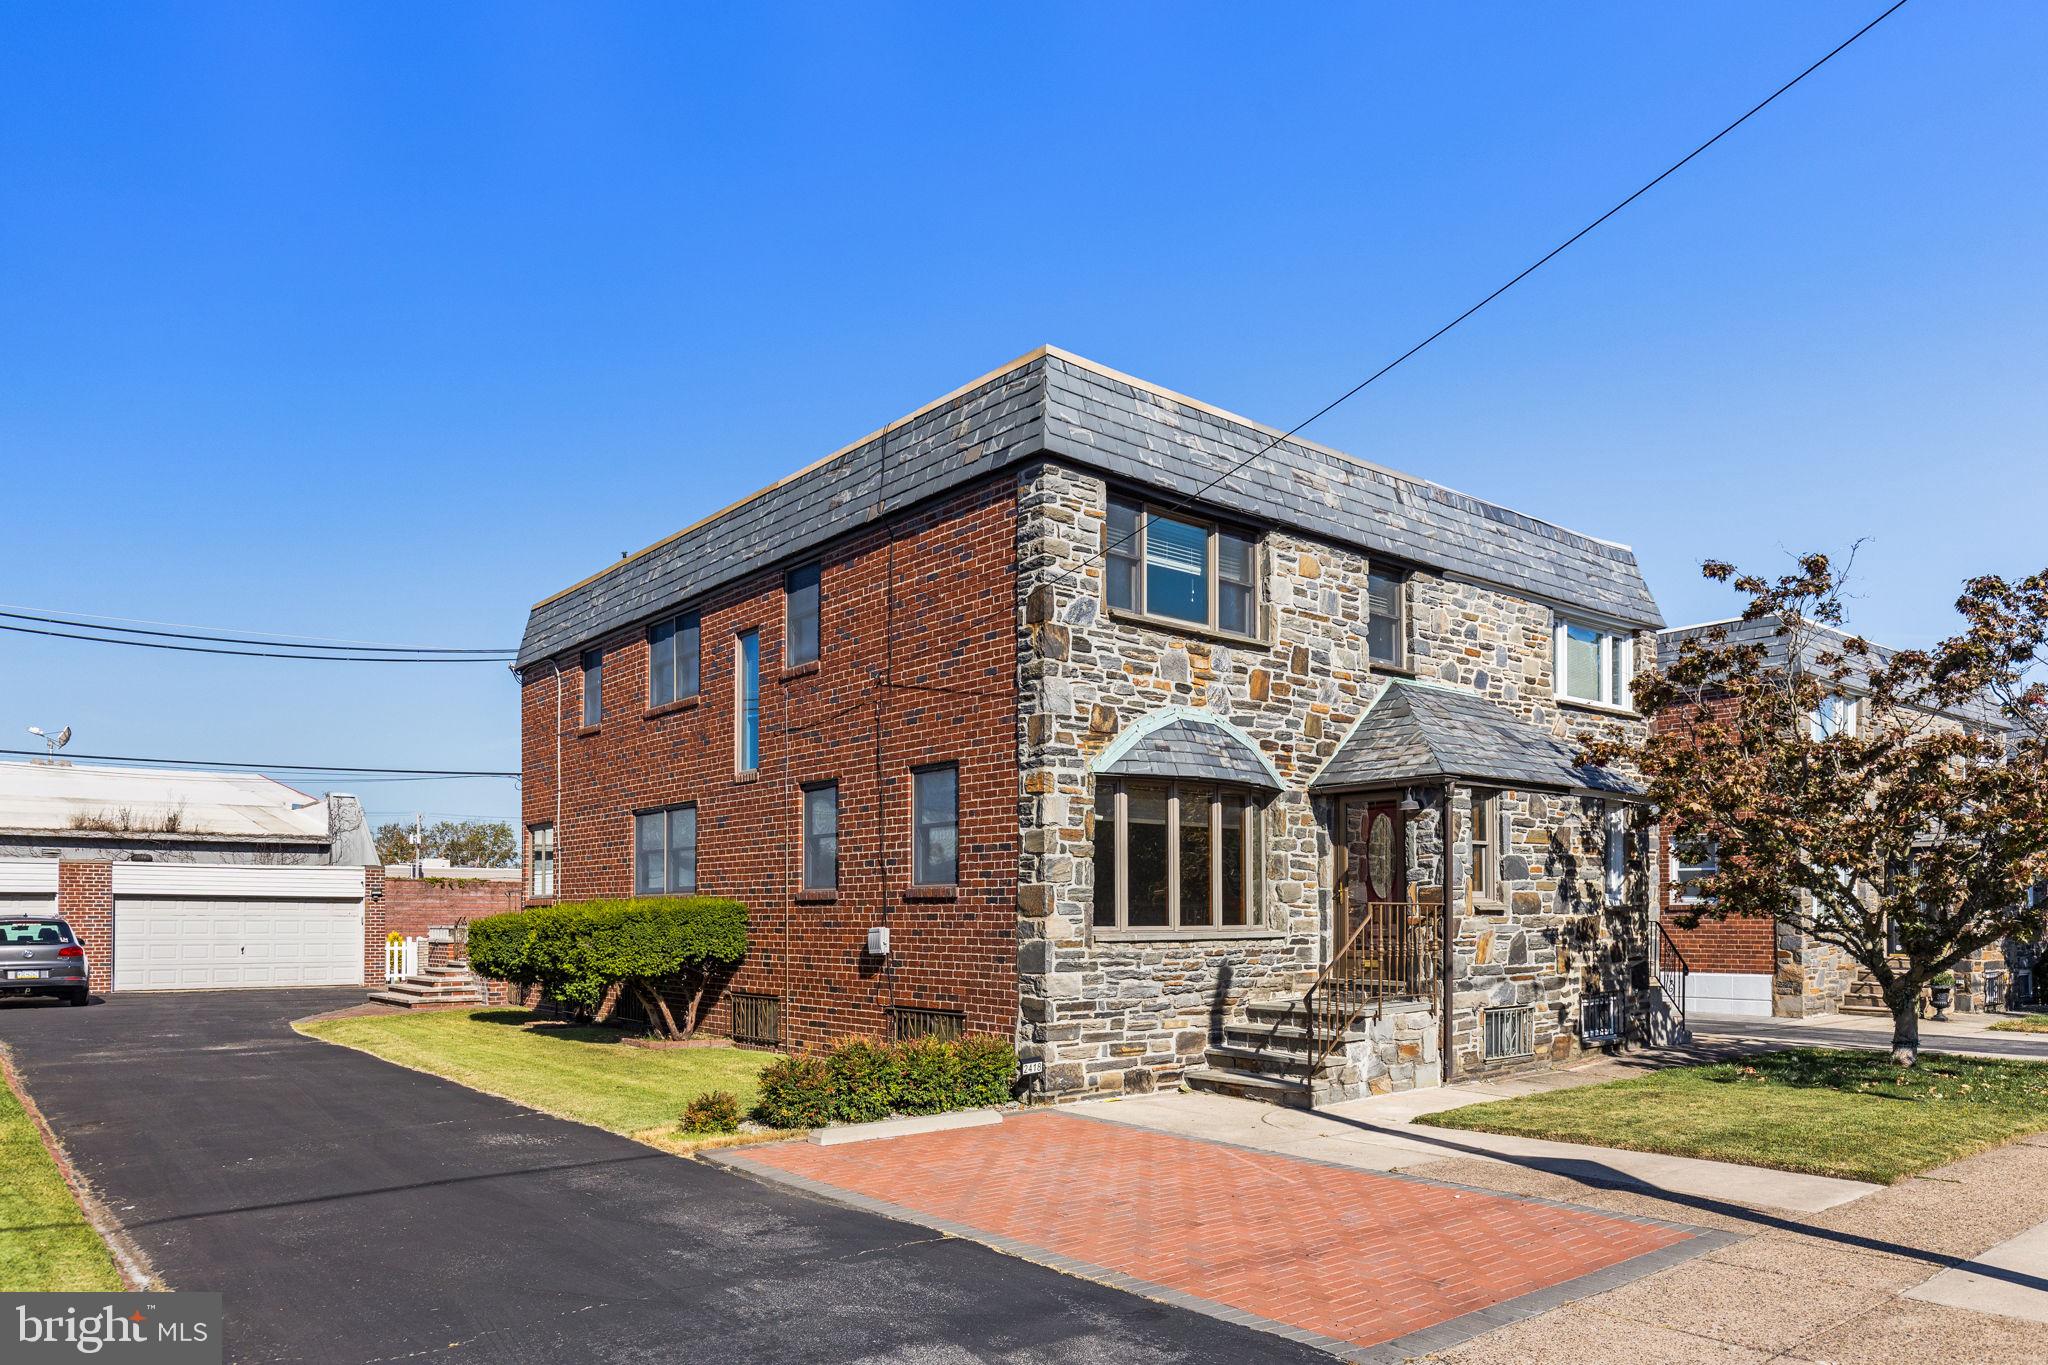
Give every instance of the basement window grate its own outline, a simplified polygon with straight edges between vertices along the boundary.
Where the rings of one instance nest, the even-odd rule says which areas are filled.
[[[893,1042],[930,1038],[942,1041],[957,1041],[965,1035],[965,1012],[920,1008],[897,1008],[890,1010],[890,1035]]]
[[[1484,1059],[1489,1061],[1529,1057],[1534,1054],[1534,1006],[1505,1009],[1490,1009],[1483,1012],[1484,1046]]]
[[[1617,993],[1584,998],[1581,1010],[1580,1037],[1582,1043],[1587,1045],[1613,1043],[1621,1040],[1623,1015],[1622,997]]]
[[[732,1036],[735,1043],[771,1047],[780,1046],[782,1039],[781,1014],[781,999],[773,995],[732,991],[729,997],[732,1011]]]

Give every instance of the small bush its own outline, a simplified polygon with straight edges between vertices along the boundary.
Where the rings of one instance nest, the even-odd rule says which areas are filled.
[[[758,1080],[759,1096],[754,1112],[755,1118],[769,1127],[785,1129],[820,1127],[831,1120],[833,1109],[829,1073],[825,1063],[815,1058],[791,1056],[778,1059],[761,1072]]]
[[[960,1101],[958,1107],[984,1107],[1002,1105],[1010,1099],[1018,1068],[1018,1059],[1015,1047],[1004,1039],[985,1035],[969,1036],[956,1045],[959,1057]]]
[[[895,1048],[896,1072],[893,1099],[894,1109],[905,1114],[920,1115],[938,1113],[960,1106],[960,1060],[956,1045],[931,1038],[907,1040]]]
[[[826,1057],[833,1117],[838,1121],[853,1123],[874,1121],[888,1117],[894,1098],[897,1070],[896,1059],[890,1049],[864,1040],[854,1040],[838,1047]]]
[[[737,1097],[729,1091],[717,1090],[695,1096],[688,1102],[682,1117],[682,1129],[688,1133],[708,1133],[725,1134],[737,1131],[741,1118],[741,1111]]]

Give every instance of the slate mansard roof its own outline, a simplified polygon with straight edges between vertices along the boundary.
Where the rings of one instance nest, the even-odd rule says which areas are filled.
[[[1703,639],[1716,628],[1724,632],[1727,645],[1762,644],[1767,667],[1785,668],[1794,645],[1779,616],[1768,616],[1753,620],[1732,619],[1671,628],[1660,632],[1658,643],[1659,667],[1667,667],[1678,659],[1682,643],[1689,639]],[[1965,724],[2002,732],[2008,730],[2008,721],[1989,697],[1941,709],[1940,713]],[[1800,642],[1799,670],[1832,675],[1833,667],[1823,668],[1817,657],[1824,650],[1813,635],[1825,636],[1837,644],[1850,638],[1852,633],[1810,621],[1808,638]],[[1848,692],[1860,695],[1869,691],[1868,673],[1853,656],[1844,655],[1842,682]],[[1870,641],[1871,657],[1881,663],[1890,659],[1896,651]]]
[[[1642,788],[1610,770],[1578,761],[1576,745],[1558,739],[1475,694],[1396,679],[1387,686],[1310,785],[1311,792],[1329,792],[1416,781],[1454,778],[1504,785],[1624,796],[1641,795]]]
[[[522,668],[683,604],[724,583],[809,552],[873,520],[881,483],[891,513],[1027,461],[1048,458],[1170,496],[1201,486],[1274,439],[1278,431],[1046,346],[534,606],[516,664]],[[1497,588],[1608,624],[1655,629],[1663,620],[1629,548],[1599,540],[1294,437],[1276,445],[1201,495],[1204,505],[1255,524],[1276,526]]]

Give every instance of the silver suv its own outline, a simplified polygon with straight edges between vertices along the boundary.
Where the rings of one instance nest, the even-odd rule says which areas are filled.
[[[85,952],[68,924],[56,918],[0,918],[0,996],[27,995],[55,995],[77,1007],[89,1004],[88,967]]]

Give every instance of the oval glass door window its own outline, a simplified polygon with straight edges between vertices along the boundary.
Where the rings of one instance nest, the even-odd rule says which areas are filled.
[[[1368,871],[1373,900],[1384,901],[1392,899],[1394,830],[1391,816],[1383,811],[1373,817],[1368,836]]]

